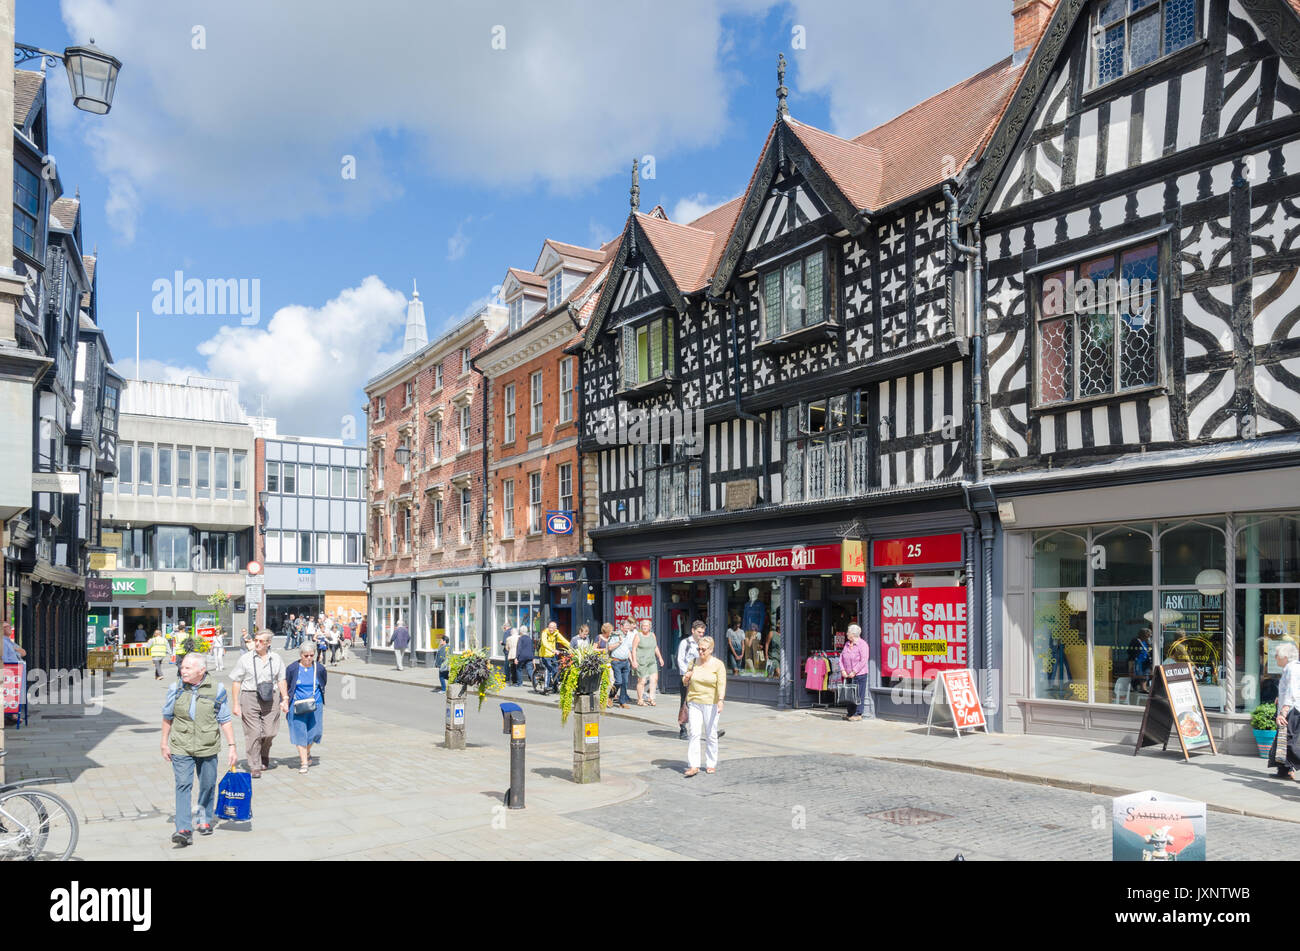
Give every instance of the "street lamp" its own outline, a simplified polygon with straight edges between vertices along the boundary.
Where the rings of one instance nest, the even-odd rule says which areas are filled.
[[[95,47],[92,39],[89,45],[68,47],[62,54],[18,43],[14,44],[14,66],[20,65],[33,59],[44,58],[47,65],[54,66],[62,62],[67,72],[74,104],[78,109],[99,115],[107,114],[111,108],[117,77],[122,64],[119,60]]]
[[[394,451],[394,457],[396,462],[405,468],[409,462],[412,454],[412,450],[404,444],[397,447]]]

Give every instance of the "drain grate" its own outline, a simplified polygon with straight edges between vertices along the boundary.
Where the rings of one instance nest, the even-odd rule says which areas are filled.
[[[917,826],[952,818],[948,815],[914,807],[905,807],[868,814],[867,818],[872,818],[903,826]]]

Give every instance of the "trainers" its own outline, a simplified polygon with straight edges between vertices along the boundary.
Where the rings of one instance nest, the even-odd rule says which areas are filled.
[[[198,833],[205,836],[213,834],[213,827],[208,823],[202,823],[197,826]]]
[[[174,833],[171,838],[171,841],[183,847],[188,846],[192,843],[192,834],[190,830],[182,830]]]

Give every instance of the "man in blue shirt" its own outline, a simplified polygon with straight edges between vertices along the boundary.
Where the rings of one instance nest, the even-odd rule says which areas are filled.
[[[170,686],[162,711],[161,754],[173,767],[175,783],[175,806],[173,842],[183,847],[192,843],[191,821],[193,814],[192,794],[196,770],[199,782],[198,802],[201,822],[196,826],[201,835],[211,835],[217,779],[217,756],[220,751],[220,736],[224,735],[228,751],[228,768],[234,769],[237,761],[230,700],[224,685],[213,680],[208,674],[206,659],[201,653],[193,652],[185,655],[180,665],[180,679]]]

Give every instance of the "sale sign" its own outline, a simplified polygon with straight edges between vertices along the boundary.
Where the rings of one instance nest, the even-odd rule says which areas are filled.
[[[649,595],[634,595],[630,596],[616,597],[614,603],[614,620],[617,625],[625,619],[631,619],[635,625],[644,619],[652,621],[653,597]]]
[[[969,636],[967,612],[967,592],[965,586],[913,588],[886,588],[881,591],[882,673],[885,678],[933,679],[940,671],[965,669],[969,661]]]
[[[23,698],[25,674],[25,664],[3,664],[3,678],[0,682],[0,695],[3,701],[3,712],[7,714],[18,713]]]
[[[957,730],[987,727],[975,682],[973,671],[967,669],[944,671],[939,674],[943,684],[946,700]]]

